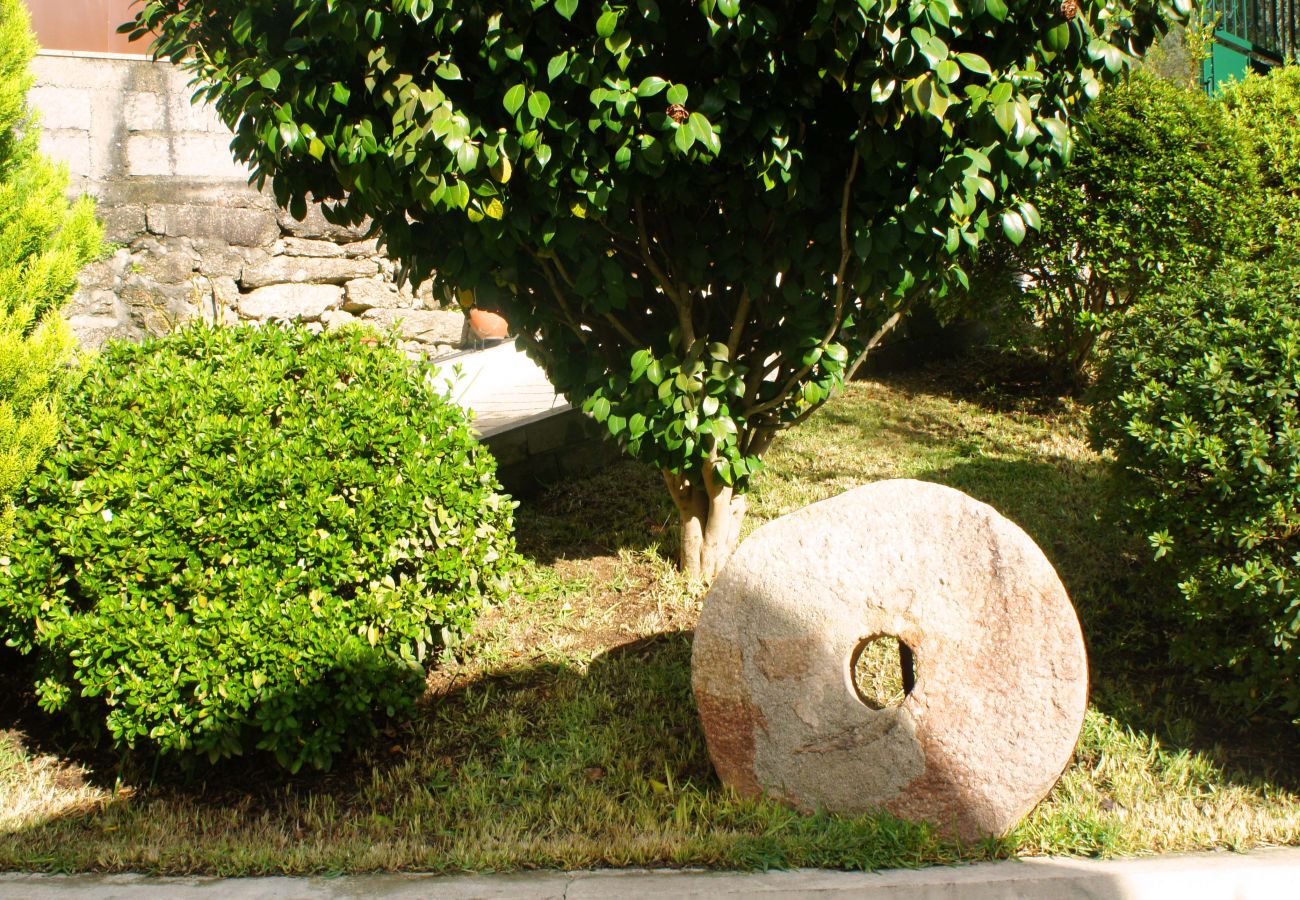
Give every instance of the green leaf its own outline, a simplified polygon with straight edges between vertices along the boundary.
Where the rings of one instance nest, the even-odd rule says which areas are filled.
[[[526,95],[526,87],[522,84],[516,84],[507,91],[503,100],[503,106],[510,115],[515,115],[522,107],[524,103]]]
[[[587,411],[598,421],[604,421],[609,415],[611,407],[609,400],[603,397],[596,397],[589,400],[585,406]]]
[[[566,71],[569,59],[569,55],[567,51],[552,57],[548,64],[547,70],[548,76],[548,80],[553,82],[562,74]]]
[[[674,142],[677,148],[683,153],[689,151],[695,140],[695,136],[692,128],[687,125],[681,125],[676,130],[674,137]]]
[[[567,20],[572,20],[573,16],[580,5],[580,0],[555,0],[554,5],[555,9],[561,16]]]
[[[478,163],[480,152],[478,147],[470,141],[465,141],[457,150],[456,157],[459,170],[463,173],[467,174],[474,170]]]
[[[1026,225],[1020,214],[1014,211],[1008,210],[1002,214],[1001,221],[1004,233],[1015,245],[1021,244],[1026,235]]]
[[[680,104],[684,105],[687,101],[689,94],[688,88],[684,85],[678,84],[673,84],[667,91],[666,99],[669,104]]]
[[[640,379],[652,361],[653,357],[649,350],[642,349],[633,354],[631,361],[631,380],[634,382]]]
[[[1061,23],[1056,26],[1048,30],[1044,40],[1044,44],[1047,49],[1056,52],[1062,51],[1068,48],[1070,40],[1070,27],[1068,23]]]
[[[977,54],[969,52],[963,52],[956,54],[957,61],[965,68],[973,73],[988,76],[992,75],[991,67],[985,58]]]
[[[607,38],[614,34],[617,28],[620,15],[616,10],[607,10],[598,18],[596,27],[597,35],[602,38]]]
[[[267,69],[259,78],[259,84],[268,90],[273,90],[277,89],[281,82],[281,76],[277,69]]]
[[[545,92],[539,91],[534,91],[528,96],[527,106],[530,113],[538,119],[545,119],[550,109],[551,103],[549,96]]]
[[[1030,202],[1026,201],[1018,204],[1018,209],[1027,227],[1034,230],[1041,230],[1042,223],[1040,215],[1035,205]]]
[[[993,111],[995,120],[999,128],[1006,134],[1010,135],[1015,130],[1016,124],[1016,103],[1009,101],[998,104],[995,106]]]
[[[1008,14],[1008,8],[1004,0],[985,0],[985,8],[989,15],[998,21],[1005,21]]]
[[[683,128],[690,128],[695,140],[707,147],[715,154],[720,151],[720,142],[717,135],[712,131],[711,124],[706,117],[698,113],[691,113],[687,123]]]
[[[648,76],[641,81],[636,90],[637,96],[643,98],[654,96],[666,89],[670,83],[658,76]]]

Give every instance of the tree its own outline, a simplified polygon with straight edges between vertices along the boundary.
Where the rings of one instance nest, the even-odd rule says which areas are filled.
[[[1070,153],[1072,123],[1089,101],[1163,32],[1165,16],[1187,15],[1188,0],[1174,10],[1151,0],[971,0],[792,0],[763,4],[742,0],[583,2],[576,0],[148,0],[134,23],[159,34],[154,51],[186,66],[235,134],[232,147],[291,209],[302,212],[309,197],[327,202],[327,216],[352,224],[371,216],[389,251],[416,279],[433,273],[458,290],[504,289],[499,304],[559,390],[601,422],[629,453],[661,468],[680,514],[683,568],[708,580],[720,568],[737,540],[747,486],[776,434],[818,409],[875,337],[920,293],[964,281],[968,252],[997,221],[1015,238],[1038,219],[1016,192]]]
[[[76,288],[78,271],[100,251],[101,234],[91,201],[84,198],[71,206],[66,199],[67,173],[38,152],[39,130],[25,99],[32,80],[27,68],[36,49],[23,0],[0,0],[0,541],[4,541],[11,527],[13,498],[56,437],[59,420],[57,400],[68,369],[74,342],[59,311]]]

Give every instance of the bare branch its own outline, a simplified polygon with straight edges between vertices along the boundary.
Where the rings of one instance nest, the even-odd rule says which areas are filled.
[[[748,287],[744,287],[732,324],[727,344],[728,352],[728,359],[734,361],[746,323],[752,300],[751,293]]]

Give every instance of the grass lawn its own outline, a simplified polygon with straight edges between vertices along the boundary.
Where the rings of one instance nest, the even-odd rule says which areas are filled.
[[[690,690],[690,637],[701,599],[668,564],[673,538],[668,500],[656,473],[626,462],[588,480],[563,484],[519,509],[519,538],[530,563],[517,599],[485,617],[464,660],[434,673],[422,713],[414,723],[387,729],[366,754],[329,773],[291,778],[249,759],[188,775],[118,768],[57,741],[27,704],[10,700],[0,715],[0,869],[137,870],[164,873],[325,873],[399,869],[443,871],[595,866],[896,867],[1037,854],[1109,855],[1299,843],[1300,839],[1300,756],[1294,736],[1264,723],[1236,722],[1199,703],[1167,661],[1152,598],[1168,588],[1140,543],[1106,525],[1104,467],[1085,445],[1079,409],[958,393],[920,377],[856,384],[775,448],[753,495],[750,527],[854,486],[882,478],[913,477],[949,484],[991,503],[1031,533],[1056,565],[1080,612],[1092,662],[1092,703],[1075,759],[1051,795],[1007,838],[964,847],[937,839],[928,828],[883,817],[802,816],[767,802],[739,801],[720,786],[709,765]]]

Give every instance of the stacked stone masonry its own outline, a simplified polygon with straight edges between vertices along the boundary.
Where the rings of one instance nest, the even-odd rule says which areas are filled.
[[[462,312],[440,306],[431,283],[413,289],[397,284],[395,264],[385,258],[366,229],[334,226],[313,206],[301,221],[280,210],[268,195],[248,185],[249,171],[230,157],[230,133],[210,108],[191,104],[186,75],[172,66],[143,59],[100,58],[44,53],[33,64],[36,80],[28,100],[41,116],[43,150],[69,167],[72,193],[95,196],[113,253],[83,270],[80,290],[67,313],[82,346],[97,347],[109,338],[137,339],[199,317],[220,322],[299,320],[324,328],[362,321],[381,329],[398,328],[406,349],[438,356],[463,346],[467,336]]]

